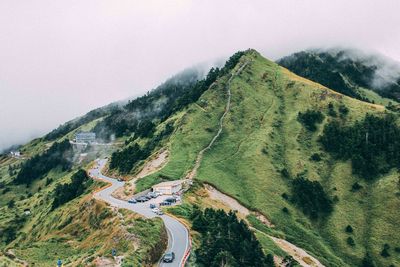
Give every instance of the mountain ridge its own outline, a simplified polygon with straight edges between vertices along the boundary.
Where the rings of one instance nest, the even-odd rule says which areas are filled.
[[[264,58],[256,50],[248,50],[234,55],[228,63],[229,68],[210,71],[208,80],[201,80],[185,88],[189,90],[201,90],[193,94],[194,98],[171,112],[149,120],[148,130],[139,129],[128,124],[122,127],[121,136],[116,136],[116,142],[121,143],[118,147],[96,151],[81,164],[74,163],[73,171],[79,166],[87,168],[95,157],[111,155],[111,160],[122,152],[131,158],[138,157],[133,164],[121,169],[123,161],[114,161],[114,172],[124,174],[127,179],[133,176],[156,150],[168,148],[169,158],[163,168],[137,181],[136,190],[141,191],[158,182],[183,178],[195,166],[198,153],[205,148],[216,134],[221,116],[225,114],[220,135],[216,138],[212,148],[204,152],[203,160],[199,166],[193,190],[207,183],[236,199],[245,206],[258,211],[270,220],[275,227],[261,227],[257,218],[247,217],[251,226],[271,235],[286,239],[304,249],[327,266],[359,266],[368,253],[377,264],[398,264],[400,260],[395,251],[399,235],[391,226],[400,216],[395,208],[399,203],[396,184],[396,168],[392,168],[372,181],[367,181],[354,174],[351,161],[334,158],[320,142],[320,137],[325,134],[324,129],[334,120],[342,127],[353,127],[357,121],[363,121],[367,113],[383,119],[388,114],[396,115],[382,105],[369,103],[343,95],[324,86],[294,74],[273,62]],[[71,173],[58,170],[51,170],[27,189],[32,196],[22,192],[25,198],[51,199],[52,190],[56,184],[68,182]],[[39,139],[22,147],[28,156],[42,152],[55,141],[67,140],[78,128],[93,129],[104,119],[95,119],[71,131],[56,140]],[[10,189],[4,194],[3,205],[22,187],[11,184],[15,177],[7,172],[10,165],[18,171],[21,160],[4,158],[0,166],[2,185]],[[230,73],[246,62],[250,62],[229,84],[231,95],[230,109],[226,108],[228,93],[226,89]],[[294,181],[301,181],[298,187],[308,191],[308,186],[314,186],[316,194],[305,202],[296,191]],[[332,201],[333,209],[328,215],[318,214],[321,209],[315,199],[325,198]],[[199,197],[190,191],[182,210],[197,203],[188,199]],[[301,205],[309,205],[316,210],[317,218],[310,217]],[[261,244],[266,251],[272,251],[270,241],[263,238]],[[380,256],[385,244],[389,245],[390,257]],[[29,202],[16,200],[18,209],[29,206]],[[45,182],[49,178],[53,179],[48,190]],[[66,211],[72,207],[68,204],[59,208]],[[10,208],[2,207],[3,212],[10,213]],[[344,229],[351,225],[351,234]],[[305,120],[299,118],[300,114],[306,115]],[[119,113],[115,118],[129,114]],[[0,217],[0,226],[5,222]],[[383,204],[388,210],[380,209]],[[140,150],[142,154],[133,154]]]

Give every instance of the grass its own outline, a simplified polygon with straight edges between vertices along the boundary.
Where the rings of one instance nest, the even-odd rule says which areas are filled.
[[[336,162],[324,153],[318,142],[324,124],[332,119],[328,114],[328,104],[332,103],[337,111],[340,104],[349,107],[349,113],[342,121],[349,124],[369,113],[381,114],[386,110],[383,106],[367,103],[344,96],[320,85],[297,76],[265,59],[255,52],[249,52],[242,60],[252,60],[240,75],[234,78],[231,85],[232,97],[231,110],[225,118],[223,132],[211,150],[206,152],[198,172],[197,179],[209,183],[239,200],[243,204],[265,214],[275,226],[273,234],[279,235],[306,250],[328,266],[352,266],[359,265],[367,250],[371,251],[378,264],[399,264],[398,254],[393,252],[390,258],[385,259],[378,255],[384,243],[388,243],[393,250],[400,237],[394,227],[395,221],[400,219],[400,215],[395,206],[400,204],[400,198],[396,197],[395,174],[387,175],[376,182],[365,186],[364,191],[355,193],[350,192],[351,185],[360,179],[353,176],[349,162]],[[204,110],[192,104],[178,120],[180,125],[168,144],[171,154],[168,164],[159,172],[142,180],[139,184],[141,189],[159,181],[160,176],[165,176],[169,179],[181,179],[193,165],[197,153],[206,146],[217,129],[218,121],[226,102],[226,93],[222,79],[215,87],[204,94],[199,101],[208,103]],[[282,198],[283,193],[290,194],[290,178],[283,177],[280,172],[285,167],[292,177],[302,173],[312,180],[319,180],[332,198],[336,195],[339,200],[335,205],[334,211],[328,218],[313,222],[306,217],[289,201]],[[297,121],[297,113],[308,109],[321,110],[325,115],[325,119],[314,134],[309,132]],[[350,224],[355,230],[353,237],[357,246],[351,247],[346,242],[348,235],[343,229]],[[316,162],[309,159],[314,152],[322,155],[322,161]],[[289,210],[289,214],[282,212],[283,206]]]
[[[80,197],[65,204],[53,211],[49,210],[53,199],[52,193],[57,184],[67,182],[78,167],[89,167],[89,162],[85,161],[78,165],[70,172],[63,172],[59,169],[54,169],[41,179],[36,180],[33,184],[28,187],[24,185],[14,185],[8,173],[8,166],[19,164],[21,160],[2,157],[0,161],[0,182],[4,183],[7,190],[0,189],[0,228],[10,225],[10,221],[17,216],[24,216],[26,220],[21,229],[18,230],[17,239],[10,244],[0,243],[0,250],[14,249],[17,257],[37,266],[55,266],[57,259],[61,258],[65,264],[71,264],[75,266],[90,266],[92,261],[98,257],[111,257],[111,249],[116,248],[118,254],[126,257],[126,264],[135,266],[157,260],[162,253],[167,243],[167,236],[162,221],[158,219],[144,219],[128,211],[120,211],[123,220],[104,203],[92,199],[91,191],[102,186],[103,182],[94,182],[91,188]],[[45,150],[50,145],[37,138],[20,149],[30,156]],[[100,154],[107,154],[111,153],[105,150],[91,151],[92,157],[96,157]],[[0,265],[12,266],[9,259],[3,256],[0,260]],[[6,206],[11,199],[17,201],[12,209]],[[30,216],[23,215],[24,209],[28,209],[32,212]],[[47,178],[53,179],[50,183],[46,185]],[[92,123],[81,127],[91,128]]]

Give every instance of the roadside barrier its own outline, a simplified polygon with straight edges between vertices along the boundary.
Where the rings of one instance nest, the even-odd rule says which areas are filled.
[[[190,255],[192,246],[192,242],[191,237],[189,231],[189,229],[187,229],[188,235],[189,245],[186,251],[182,260],[182,264],[181,267],[184,267]]]

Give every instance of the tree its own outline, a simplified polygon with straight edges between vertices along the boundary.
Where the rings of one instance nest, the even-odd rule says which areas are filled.
[[[316,131],[317,127],[316,124],[322,122],[324,118],[324,116],[320,111],[310,110],[306,110],[304,113],[300,112],[298,114],[298,121],[303,124],[304,127],[308,130],[313,132]]]
[[[58,143],[54,143],[48,150],[41,154],[33,157],[29,159],[22,165],[20,170],[14,181],[18,184],[25,184],[29,186],[33,181],[42,177],[52,169],[58,167],[65,171],[70,169],[72,165],[72,161],[73,155],[72,147],[68,140],[63,141]]]
[[[310,218],[315,219],[320,216],[324,216],[330,214],[333,209],[332,201],[328,197],[321,184],[317,181],[311,181],[302,177],[292,180],[292,191],[293,195],[292,198],[294,202],[302,209],[303,213],[309,216]]]
[[[15,204],[15,200],[13,199],[12,199],[7,203],[7,207],[10,209],[14,208]]]
[[[372,258],[368,252],[363,259],[361,265],[361,267],[374,267],[376,266]]]
[[[53,197],[54,197],[52,205],[52,210],[64,204],[81,195],[92,183],[92,179],[90,179],[84,170],[80,168],[71,178],[71,182],[64,184],[58,184],[53,193]]]
[[[354,247],[355,246],[355,242],[353,238],[352,237],[348,237],[347,240],[347,244],[350,246]]]
[[[235,213],[232,212],[226,213],[222,210],[206,209],[202,212],[198,207],[194,207],[191,219],[193,223],[193,228],[201,234],[201,245],[196,251],[196,259],[198,263],[211,266],[262,266],[272,266],[270,259],[264,255],[260,244],[252,232],[248,228],[245,222],[239,221]]]
[[[353,233],[353,229],[351,225],[347,225],[345,229],[346,233]]]

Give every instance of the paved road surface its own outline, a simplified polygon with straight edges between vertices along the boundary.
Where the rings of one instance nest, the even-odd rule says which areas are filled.
[[[95,193],[95,197],[104,201],[115,207],[123,208],[131,210],[144,216],[150,218],[156,217],[157,215],[151,211],[149,207],[150,203],[161,203],[167,196],[161,196],[155,199],[152,199],[144,203],[140,203],[132,204],[122,200],[117,199],[111,196],[112,192],[124,185],[124,182],[120,182],[115,179],[104,176],[100,171],[108,161],[103,159],[97,161],[97,165],[89,171],[90,175],[106,181],[112,184],[110,187]],[[168,234],[168,247],[167,251],[173,251],[175,254],[175,259],[173,263],[160,263],[159,266],[166,267],[175,267],[182,266],[185,254],[189,247],[189,239],[188,232],[185,226],[177,220],[167,215],[162,215],[161,217],[166,227]]]

